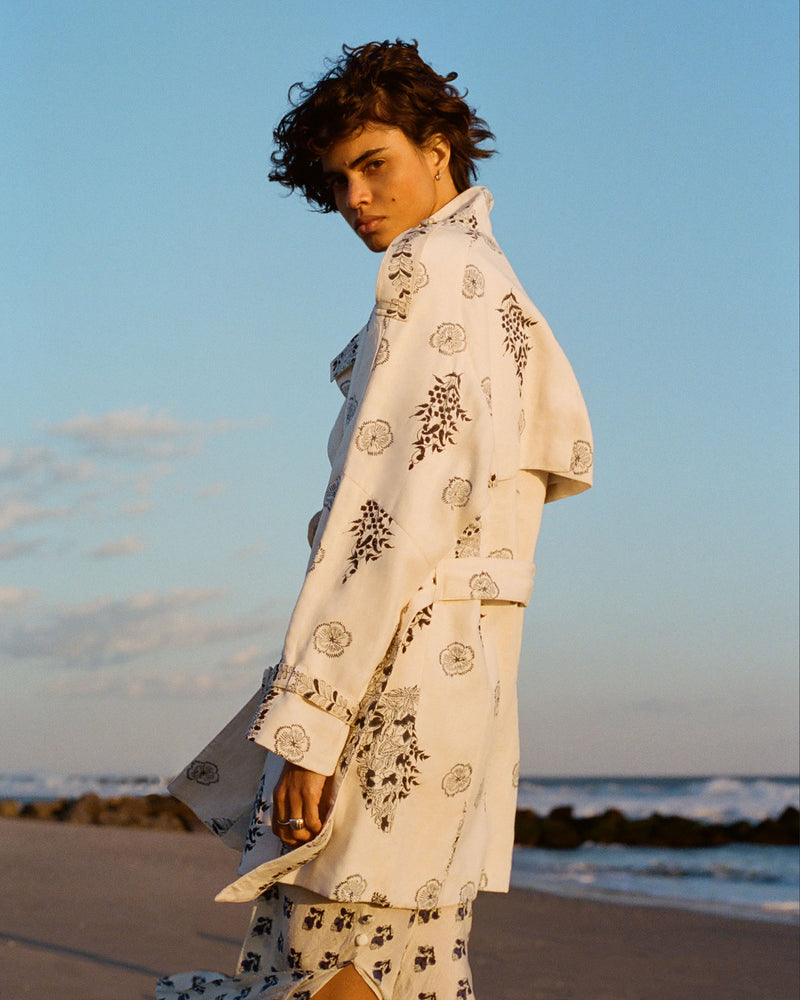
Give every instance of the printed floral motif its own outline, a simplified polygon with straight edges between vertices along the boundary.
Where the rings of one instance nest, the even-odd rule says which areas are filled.
[[[489,558],[514,559],[513,551],[509,548],[502,548],[491,551],[488,555]]]
[[[472,576],[469,581],[470,593],[473,598],[478,598],[484,600],[492,600],[497,598],[499,594],[499,589],[497,585],[490,575],[486,571]]]
[[[360,332],[352,337],[346,346],[333,360],[330,367],[330,380],[333,381],[353,366],[356,358],[359,342]]]
[[[461,903],[469,903],[474,901],[477,896],[477,890],[473,881],[469,881],[460,889],[459,898]]]
[[[480,555],[480,518],[477,518],[466,526],[457,540],[454,552],[455,558],[465,558],[476,557]]]
[[[582,440],[576,440],[573,445],[573,449],[570,464],[570,471],[576,474],[583,474],[587,472],[591,469],[593,462],[592,446],[589,442]]]
[[[217,765],[211,762],[198,760],[194,760],[189,766],[186,771],[186,779],[207,786],[219,782],[219,771]]]
[[[356,398],[351,396],[347,401],[345,409],[345,423],[349,423],[353,418],[358,408],[359,404]]]
[[[226,817],[213,817],[206,822],[212,832],[217,836],[222,836],[230,830],[234,824],[234,820]]]
[[[338,884],[333,891],[335,900],[346,902],[354,902],[359,900],[367,889],[367,883],[365,878],[359,874],[353,874]]]
[[[381,337],[377,350],[373,365],[373,368],[383,364],[389,360],[390,354],[390,347],[388,339],[385,337]]]
[[[391,831],[398,805],[411,794],[414,787],[419,784],[419,765],[429,757],[419,746],[415,726],[419,697],[419,687],[395,688],[383,694],[367,722],[367,731],[356,755],[356,766],[362,794],[367,809],[378,827],[384,832]]]
[[[344,379],[337,384],[342,394],[346,399],[348,395],[352,379]]]
[[[332,658],[340,657],[352,641],[352,636],[342,623],[335,621],[323,623],[316,627],[313,634],[314,648],[320,653]]]
[[[516,788],[519,786],[520,774],[519,775],[520,768],[519,763],[516,763],[512,770],[512,786]]]
[[[472,485],[470,481],[459,477],[452,477],[442,493],[442,501],[452,508],[461,508],[465,507],[470,498],[472,490]]]
[[[457,323],[442,323],[436,329],[429,339],[430,346],[438,350],[441,355],[450,356],[464,351],[467,343],[466,332],[463,326]]]
[[[468,764],[455,764],[442,780],[441,786],[447,796],[452,797],[466,790],[470,785],[472,778],[472,767]]]
[[[492,389],[491,380],[487,375],[481,382],[481,388],[484,394],[490,414],[492,413]]]
[[[328,511],[330,511],[332,507],[342,478],[338,476],[330,482],[326,490],[323,501],[323,508]]]
[[[393,442],[393,435],[389,423],[381,419],[370,421],[366,421],[359,426],[355,440],[356,445],[359,450],[364,451],[373,456],[382,454]]]
[[[427,452],[441,452],[449,445],[454,444],[459,424],[471,420],[466,411],[461,405],[460,388],[461,376],[456,373],[451,373],[443,377],[434,376],[434,387],[428,391],[428,400],[418,406],[413,415],[421,419],[422,425],[417,437],[413,444],[414,449],[408,468],[411,469],[426,456]]]
[[[258,840],[266,831],[269,827],[269,813],[271,806],[271,799],[267,800],[264,796],[266,776],[262,775],[253,806],[249,825],[243,850],[244,856],[254,848]]]
[[[436,964],[435,951],[433,946],[422,945],[417,947],[417,953],[414,960],[414,972],[424,972],[428,967]]]
[[[279,727],[275,734],[275,752],[286,760],[292,763],[299,763],[310,748],[310,740],[304,728],[298,724]]]
[[[518,421],[518,436],[522,437],[523,434],[526,427],[526,419],[524,410],[520,410]]]
[[[415,896],[415,900],[417,905],[420,910],[433,910],[437,905],[442,888],[442,884],[437,879],[433,878],[425,882],[418,890]]]
[[[458,987],[456,993],[456,1000],[469,1000],[474,994],[471,984],[468,978],[464,978],[458,980]]]
[[[396,293],[387,310],[388,314],[402,320],[407,318],[410,302],[414,295],[429,282],[425,266],[420,262],[415,264],[413,239],[407,237],[400,242],[393,251],[387,266],[387,275],[394,288]]]
[[[483,275],[479,268],[472,264],[468,264],[465,269],[462,284],[462,293],[465,298],[470,299],[484,296],[485,280]]]
[[[342,578],[344,584],[357,570],[360,565],[366,562],[377,560],[385,550],[393,548],[391,541],[393,534],[391,527],[393,519],[375,500],[371,499],[361,506],[361,516],[352,522],[349,532],[356,536],[351,553],[348,559],[347,568]]]
[[[320,545],[315,553],[310,567],[309,572],[315,569],[323,560],[325,556],[325,551],[324,547]]]
[[[418,631],[431,623],[432,617],[432,605],[428,605],[417,612],[411,620],[409,624],[401,645],[401,652],[405,653],[414,638],[414,630]]]
[[[341,693],[328,682],[321,678],[310,676],[282,661],[264,676],[270,690],[270,695],[275,696],[282,690],[295,694],[311,704],[332,715],[349,725],[355,716],[355,710]],[[263,721],[262,712],[258,711],[257,722]]]
[[[501,305],[498,309],[502,317],[501,323],[505,334],[504,339],[504,346],[506,353],[510,353],[515,363],[517,377],[521,395],[523,382],[530,346],[526,330],[537,322],[523,312],[512,290],[504,298]]]
[[[444,648],[439,655],[439,662],[445,674],[452,676],[465,674],[473,669],[475,653],[472,647],[457,641],[454,641]]]

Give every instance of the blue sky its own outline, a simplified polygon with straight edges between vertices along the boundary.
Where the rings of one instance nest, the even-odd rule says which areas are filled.
[[[259,684],[263,668],[276,660],[306,561],[305,527],[327,484],[325,441],[338,404],[326,365],[369,314],[378,262],[337,218],[314,214],[266,180],[272,128],[285,110],[289,84],[314,78],[344,42],[415,36],[423,56],[442,72],[453,70],[495,132],[500,155],[483,166],[480,179],[495,193],[494,233],[570,357],[587,398],[596,438],[596,488],[546,510],[521,663],[522,770],[530,774],[792,772],[797,770],[797,26],[794,2],[674,2],[383,3],[345,10],[320,2],[9,2],[0,9],[0,233],[1,432],[0,437],[0,669],[5,701],[0,770],[173,771],[204,744]]]

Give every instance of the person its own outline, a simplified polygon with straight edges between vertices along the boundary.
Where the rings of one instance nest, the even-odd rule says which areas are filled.
[[[331,376],[344,398],[328,444],[331,472],[322,508],[309,525],[311,556],[278,664],[268,670],[256,695],[171,786],[226,843],[242,851],[239,877],[216,898],[256,902],[235,976],[198,971],[160,981],[158,1000],[269,998],[462,1000],[473,995],[467,950],[472,902],[479,890],[508,890],[519,762],[516,686],[523,610],[532,592],[534,551],[544,503],[584,491],[592,482],[592,441],[586,408],[568,361],[491,235],[489,191],[471,185],[492,134],[453,85],[454,73],[442,77],[420,58],[416,41],[350,47],[313,86],[300,88],[277,130],[271,177],[325,212],[337,211],[369,250],[383,255],[370,319],[331,363]]]

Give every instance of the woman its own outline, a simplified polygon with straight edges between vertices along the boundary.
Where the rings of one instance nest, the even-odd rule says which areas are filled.
[[[322,211],[338,211],[369,249],[383,254],[370,321],[332,362],[331,376],[345,397],[328,446],[332,469],[323,509],[310,523],[311,560],[287,633],[282,660],[265,675],[264,687],[172,786],[227,843],[242,850],[240,877],[217,898],[257,901],[235,978],[203,972],[161,981],[158,998],[429,998],[455,1000],[473,995],[467,955],[471,903],[478,890],[508,890],[518,769],[516,682],[523,612],[533,584],[533,553],[544,503],[589,488],[593,451],[586,409],[569,364],[492,237],[488,215],[493,200],[484,188],[469,187],[490,132],[450,84],[422,61],[414,44],[386,42],[349,50],[317,84],[307,89],[276,129],[272,179],[300,192]]]

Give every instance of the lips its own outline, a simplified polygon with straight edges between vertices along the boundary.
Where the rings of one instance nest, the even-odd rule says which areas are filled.
[[[371,235],[383,221],[383,217],[377,216],[359,216],[354,223],[354,227],[360,236]]]

